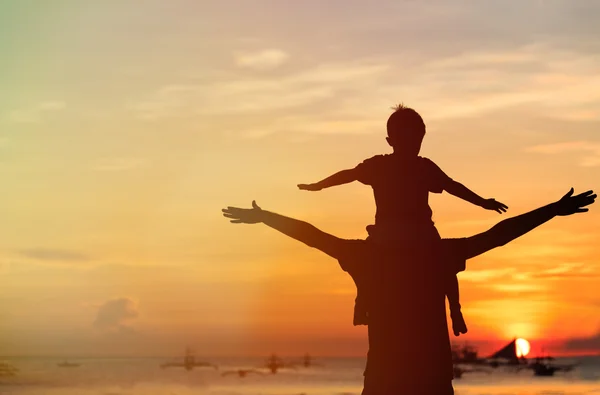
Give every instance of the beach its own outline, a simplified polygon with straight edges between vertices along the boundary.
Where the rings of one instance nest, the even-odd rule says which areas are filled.
[[[365,358],[314,358],[321,365],[306,368],[301,365],[301,357],[290,357],[284,359],[300,363],[292,368],[284,368],[273,374],[261,367],[266,358],[214,358],[210,361],[218,365],[218,370],[210,367],[195,368],[189,371],[182,368],[161,369],[160,365],[171,358],[73,358],[68,361],[81,365],[76,367],[58,367],[65,359],[55,358],[6,358],[1,361],[20,369],[15,377],[0,377],[0,395],[188,395],[192,394],[221,395],[359,395],[362,389],[362,374]],[[600,394],[600,357],[569,358],[578,365],[572,372],[557,373],[552,377],[534,377],[531,370],[514,371],[505,366],[485,372],[466,373],[462,378],[454,380],[455,392],[460,395],[564,395]],[[243,378],[235,373],[239,369],[257,369]]]

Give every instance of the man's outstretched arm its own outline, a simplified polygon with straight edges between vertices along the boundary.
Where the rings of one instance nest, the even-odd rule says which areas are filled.
[[[229,218],[232,223],[254,224],[258,223],[262,223],[290,237],[302,242],[311,247],[318,249],[327,254],[337,259],[341,255],[343,240],[320,230],[306,222],[287,217],[271,212],[263,210],[253,201],[252,203],[253,209],[245,209],[233,207],[228,207],[222,210],[224,217]]]
[[[519,237],[548,221],[556,216],[565,216],[589,211],[586,206],[593,204],[597,196],[592,190],[573,196],[573,187],[569,192],[558,201],[521,215],[501,221],[493,227],[487,231],[466,239],[467,259],[471,258],[497,247],[502,246]]]

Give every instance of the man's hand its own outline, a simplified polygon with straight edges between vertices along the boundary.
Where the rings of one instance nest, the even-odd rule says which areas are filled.
[[[573,196],[574,190],[572,187],[569,192],[560,199],[560,200],[555,203],[557,212],[556,211],[556,215],[560,216],[564,216],[571,215],[577,213],[587,212],[589,208],[582,208],[594,203],[597,196],[592,190],[585,192],[575,196]]]
[[[323,189],[319,185],[315,183],[313,184],[299,184],[297,185],[300,190],[313,191],[319,191]]]
[[[485,199],[481,207],[488,210],[492,210],[497,212],[501,214],[507,211],[508,207],[504,204],[495,200],[496,199],[490,198],[492,199]]]
[[[229,218],[231,223],[236,223],[253,224],[262,222],[261,217],[262,210],[256,203],[254,200],[252,203],[252,209],[247,209],[232,207],[227,207],[226,209],[222,209],[223,215],[224,217]]]

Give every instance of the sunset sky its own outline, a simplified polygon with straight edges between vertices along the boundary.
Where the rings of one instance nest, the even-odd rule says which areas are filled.
[[[391,152],[385,141],[385,125],[391,106],[401,101],[421,112],[428,127],[421,154],[434,160],[446,173],[484,197],[494,197],[511,208],[502,216],[443,194],[430,198],[436,224],[443,237],[470,236],[511,215],[519,214],[559,199],[572,186],[578,191],[600,188],[600,4],[594,0],[451,1],[273,0],[23,1],[0,2],[0,245],[0,355],[172,355],[191,345],[202,355],[268,354],[365,355],[366,328],[351,326],[355,286],[334,260],[261,226],[230,225],[219,210],[227,205],[248,206],[254,198],[263,208],[302,219],[342,238],[363,238],[375,212],[371,188],[356,183],[319,192],[298,191],[295,184],[314,182],[376,154]],[[467,271],[459,275],[463,311],[471,332],[464,338],[488,351],[517,336],[530,340],[533,352],[578,353],[600,352],[600,209],[593,206],[588,214],[556,219],[518,241],[467,263]]]

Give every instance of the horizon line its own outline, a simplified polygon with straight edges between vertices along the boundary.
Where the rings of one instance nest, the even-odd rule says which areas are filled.
[[[4,359],[146,359],[173,358],[184,357],[183,353],[180,355],[154,355],[150,356],[120,355],[0,355],[0,361]],[[294,358],[303,357],[307,354],[288,354],[267,353],[259,355],[201,355],[195,357],[208,359],[215,358],[267,358],[271,355],[275,354],[279,357],[288,358]],[[566,353],[562,352],[553,354],[554,357],[562,358],[577,357],[600,357],[600,350],[595,351]],[[309,353],[313,358],[336,359],[366,359],[367,355],[318,355]],[[526,358],[533,358],[537,357],[531,353]],[[488,357],[481,357],[485,359]]]

